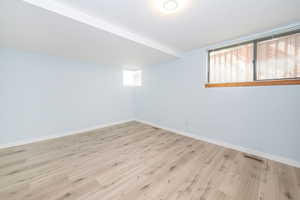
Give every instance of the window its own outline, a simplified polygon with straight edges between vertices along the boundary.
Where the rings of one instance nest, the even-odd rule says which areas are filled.
[[[300,84],[300,30],[290,33],[261,39],[241,44],[209,51],[209,70],[207,87],[237,86],[266,85],[277,85]]]
[[[253,44],[252,43],[233,47],[211,52],[210,55],[210,75],[209,79],[211,83],[217,83],[238,82],[253,81]]]
[[[277,38],[259,42],[257,44],[257,79],[260,80],[275,79],[296,78],[300,78],[300,33],[291,35]]]
[[[124,70],[123,73],[123,85],[126,86],[133,87],[137,87],[142,85],[142,71],[138,70]]]

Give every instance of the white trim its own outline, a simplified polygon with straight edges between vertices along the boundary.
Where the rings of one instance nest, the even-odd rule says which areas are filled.
[[[151,39],[145,37],[141,35],[128,30],[128,29],[118,26],[98,17],[92,16],[78,9],[73,8],[70,6],[56,0],[22,0],[25,2],[40,8],[46,9],[47,10],[72,19],[79,22],[83,23],[96,28],[113,34],[118,36],[135,42],[146,46],[160,51],[166,54],[171,55],[175,57],[179,57],[180,53],[174,50],[169,47]]]
[[[71,131],[60,134],[50,135],[37,138],[26,139],[24,140],[6,144],[0,144],[0,149],[3,148],[5,148],[17,146],[28,144],[42,141],[52,139],[58,138],[71,135],[79,134],[107,127],[120,124],[126,123],[132,121],[136,121],[132,119],[128,120],[126,120],[104,124],[88,128],[84,129]]]
[[[206,142],[227,148],[254,155],[271,160],[285,164],[295,167],[300,168],[300,163],[294,160],[280,156],[275,155],[251,149],[236,145],[228,143],[221,141],[219,141],[190,133],[185,132],[177,130],[162,126],[158,125],[154,123],[142,120],[136,120],[138,119],[134,120],[141,123],[147,124],[151,126],[163,129],[177,134],[189,137]]]
[[[58,138],[71,135],[79,134],[111,126],[126,123],[131,121],[135,121],[166,130],[177,134],[189,137],[206,142],[227,148],[254,155],[285,164],[299,168],[300,168],[300,163],[294,160],[280,156],[274,155],[267,153],[258,151],[240,146],[220,141],[216,141],[216,140],[197,135],[191,133],[185,132],[170,128],[158,125],[154,123],[142,120],[135,119],[131,119],[101,125],[88,128],[74,131],[70,131],[65,133],[48,136],[41,137],[28,139],[12,143],[6,144],[0,144],[0,149],[5,148],[23,145],[37,142],[52,139]]]

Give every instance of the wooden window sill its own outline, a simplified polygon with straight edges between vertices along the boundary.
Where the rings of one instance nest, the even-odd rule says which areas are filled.
[[[271,86],[288,85],[300,85],[300,80],[296,79],[298,80],[280,80],[262,81],[245,82],[227,83],[209,83],[205,85],[205,88],[222,87],[244,87],[261,86]]]

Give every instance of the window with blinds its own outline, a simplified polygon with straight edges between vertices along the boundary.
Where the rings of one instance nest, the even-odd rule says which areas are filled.
[[[261,39],[241,44],[209,51],[209,73],[208,77],[209,83],[235,83],[252,82],[272,80],[293,79],[291,80],[300,78],[300,30],[298,31],[278,36]]]
[[[281,79],[300,78],[300,33],[295,34],[277,38],[259,42],[257,44],[257,80],[276,79]]]
[[[209,79],[211,83],[217,83],[238,82],[253,81],[253,43],[238,46],[210,52],[210,75]]]

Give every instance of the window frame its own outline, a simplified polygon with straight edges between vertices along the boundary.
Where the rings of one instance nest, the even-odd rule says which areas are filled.
[[[257,77],[257,44],[260,42],[291,35],[295,34],[300,33],[300,29],[296,29],[296,30],[291,31],[272,35],[256,39],[230,45],[217,48],[208,50],[207,54],[208,56],[207,65],[207,83],[205,86],[206,88],[215,87],[232,87],[251,86],[257,86],[278,85],[296,85],[300,84],[300,77],[290,78],[267,79],[258,80]],[[248,44],[253,44],[253,81],[249,82],[239,82],[217,83],[210,83],[210,53],[215,51],[219,51],[222,50],[239,46],[245,45]]]

